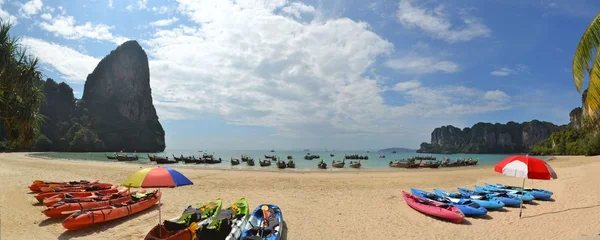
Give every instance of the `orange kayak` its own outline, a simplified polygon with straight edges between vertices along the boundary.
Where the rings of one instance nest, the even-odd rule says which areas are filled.
[[[95,224],[113,220],[128,216],[140,212],[149,208],[158,202],[161,196],[161,192],[153,191],[142,198],[136,201],[135,200],[124,203],[117,203],[106,207],[81,210],[74,213],[67,217],[62,223],[63,227],[69,230],[74,230],[83,228]]]
[[[51,184],[47,187],[42,187],[40,188],[41,192],[58,192],[71,191],[88,189],[93,188],[95,187],[100,188],[114,185],[111,183],[94,183],[96,184],[80,185],[59,185]]]
[[[55,204],[43,211],[46,216],[52,218],[67,217],[73,213],[80,210],[97,208],[106,207],[110,206],[114,204],[119,204],[128,202],[132,200],[132,196],[139,193],[144,193],[145,189],[138,192],[134,192],[130,193],[122,192],[108,196],[108,198],[103,197],[99,198],[82,199],[76,202],[72,201],[58,202],[60,203]],[[71,199],[65,199],[68,200],[73,200]]]
[[[92,194],[97,191],[101,194],[114,193],[118,192],[117,186],[115,185],[114,185],[109,188],[88,191],[82,190],[75,190],[68,192],[50,192],[40,193],[34,196],[41,204],[45,198],[54,197],[52,196],[60,195],[69,194],[75,197],[81,197],[88,196]]]
[[[85,185],[94,184],[100,181],[98,180],[91,180],[93,181],[82,180],[78,181],[60,182],[45,181],[39,180],[35,180],[32,185],[28,186],[29,189],[33,192],[40,192],[42,187],[48,187],[51,185],[62,185],[66,186],[71,185]]]
[[[43,204],[48,207],[53,205],[62,201],[68,200],[70,202],[74,202],[91,201],[95,199],[98,200],[105,200],[109,199],[116,194],[127,195],[127,189],[123,189],[119,190],[115,188],[111,189],[93,192],[77,192],[73,194],[71,193],[63,194],[59,194],[43,199]],[[140,191],[145,193],[145,190]]]

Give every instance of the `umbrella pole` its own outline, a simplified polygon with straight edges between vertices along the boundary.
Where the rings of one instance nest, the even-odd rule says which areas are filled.
[[[521,218],[522,214],[523,199],[524,193],[524,187],[526,178],[523,178],[522,187],[521,194],[521,198],[520,209],[519,218]]]
[[[161,200],[159,197],[158,207],[159,205],[159,225],[160,225],[162,221],[161,220]],[[158,190],[160,193],[160,188]]]

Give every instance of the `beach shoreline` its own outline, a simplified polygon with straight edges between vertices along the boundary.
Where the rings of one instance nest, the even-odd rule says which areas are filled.
[[[480,239],[483,233],[487,239],[516,239],[525,236],[529,239],[571,239],[598,236],[600,229],[600,189],[596,187],[600,179],[600,157],[566,156],[556,156],[549,164],[557,171],[559,179],[550,181],[526,181],[526,187],[544,188],[555,192],[554,202],[539,202],[535,205],[525,205],[522,219],[518,219],[518,209],[508,208],[506,212],[490,212],[488,219],[467,218],[468,224],[452,224],[425,216],[409,208],[403,200],[400,193],[414,187],[430,191],[435,188],[455,191],[456,187],[472,188],[473,184],[496,183],[520,185],[521,179],[506,177],[494,172],[492,166],[485,166],[439,169],[403,169],[383,170],[379,169],[338,171],[288,171],[274,168],[270,170],[190,168],[171,166],[181,172],[195,183],[191,186],[163,190],[162,215],[164,219],[178,214],[189,205],[196,205],[221,197],[226,205],[242,197],[247,197],[252,209],[260,203],[273,203],[281,206],[288,229],[288,239],[419,239],[426,238],[463,239]],[[119,220],[72,232],[66,232],[58,220],[47,220],[42,213],[43,206],[34,205],[36,201],[26,187],[35,179],[60,180],[99,179],[104,182],[120,183],[136,170],[152,166],[144,164],[48,159],[28,156],[29,153],[1,153],[0,157],[1,207],[2,239],[141,239],[159,221],[157,208]]]

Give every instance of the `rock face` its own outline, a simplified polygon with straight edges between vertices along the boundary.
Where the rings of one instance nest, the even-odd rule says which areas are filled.
[[[570,112],[569,117],[570,121],[569,125],[573,127],[578,129],[582,127],[583,125],[583,111],[581,107],[577,107]]]
[[[90,129],[94,132],[85,134],[92,136],[95,132],[99,139],[104,142],[105,147],[102,151],[117,151],[121,149],[128,151],[155,152],[165,149],[164,132],[153,105],[150,86],[148,59],[146,53],[136,41],[129,41],[124,43],[104,58],[87,78],[81,103],[86,107],[91,122]]]
[[[416,152],[427,153],[513,153],[528,152],[537,143],[548,138],[552,133],[561,129],[560,127],[548,122],[543,122],[534,120],[530,122],[518,123],[512,121],[505,124],[478,123],[469,128],[460,129],[453,126],[445,126],[434,129],[431,135],[431,143],[422,143],[420,149]]]

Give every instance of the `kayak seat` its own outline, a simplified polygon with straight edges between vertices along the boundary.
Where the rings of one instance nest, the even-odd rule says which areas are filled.
[[[119,194],[112,194],[110,198],[113,199],[121,198],[123,196]]]
[[[65,196],[63,197],[68,198],[73,198],[73,195],[71,194],[67,193],[63,195]]]
[[[179,231],[188,228],[188,224],[184,223],[173,222],[171,221],[165,220],[163,223],[164,228],[169,231]]]

